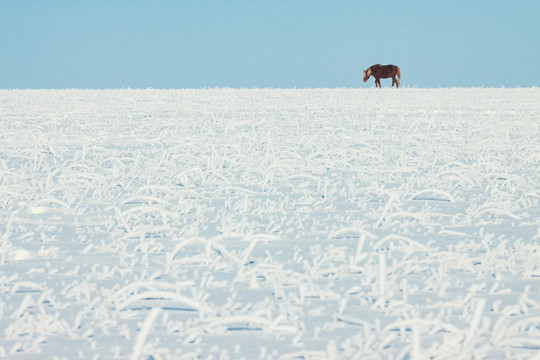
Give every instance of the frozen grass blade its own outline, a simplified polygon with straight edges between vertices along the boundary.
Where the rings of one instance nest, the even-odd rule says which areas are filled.
[[[470,324],[463,346],[466,354],[470,353],[478,335],[478,330],[483,313],[486,302],[487,301],[483,298],[477,300],[476,306],[475,308],[474,315]]]
[[[159,315],[162,309],[157,308],[153,308],[148,314],[141,328],[136,340],[131,357],[131,360],[139,360],[143,352],[143,348],[147,337],[148,336],[155,321]]]

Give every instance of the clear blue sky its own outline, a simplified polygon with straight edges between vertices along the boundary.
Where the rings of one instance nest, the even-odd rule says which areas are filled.
[[[123,88],[280,87],[374,87],[373,78],[367,83],[362,82],[362,71],[375,63],[399,65],[402,71],[402,85],[424,87],[476,86],[513,87],[540,86],[540,0],[502,0],[402,1],[231,0],[225,1],[196,0],[190,1],[84,0],[0,0],[0,88]],[[383,80],[383,88],[391,85],[390,80]]]

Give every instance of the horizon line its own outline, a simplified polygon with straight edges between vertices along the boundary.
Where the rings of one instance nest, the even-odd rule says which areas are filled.
[[[442,89],[536,89],[540,86],[521,86],[517,85],[512,87],[502,86],[471,86],[467,87],[453,86],[443,87],[445,86],[430,87],[408,86],[402,86],[399,88],[395,88],[390,86],[381,88],[379,89],[375,87],[287,87],[283,88],[277,87],[237,87],[219,86],[211,87],[207,86],[203,87],[194,88],[168,88],[138,87],[99,88],[79,87],[55,88],[0,88],[0,91],[64,91],[68,90],[81,91],[101,91],[140,90],[161,90],[165,91],[186,90],[370,90],[395,89],[393,90],[410,89],[435,90]]]

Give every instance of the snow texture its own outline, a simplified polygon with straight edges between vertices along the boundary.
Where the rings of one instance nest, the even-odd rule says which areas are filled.
[[[540,358],[540,89],[360,89],[44,90],[0,90],[0,357],[13,359],[64,358],[198,359],[401,359]]]

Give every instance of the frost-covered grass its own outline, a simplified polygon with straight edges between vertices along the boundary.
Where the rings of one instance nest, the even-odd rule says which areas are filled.
[[[253,359],[337,358],[382,359],[530,358],[540,353],[540,89],[369,89],[258,90],[210,89],[202,90],[0,91],[0,358],[58,358]]]

